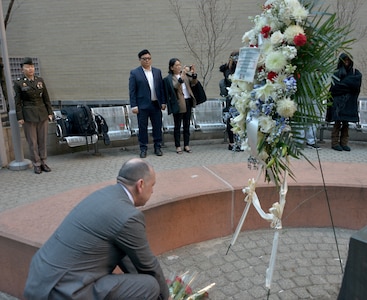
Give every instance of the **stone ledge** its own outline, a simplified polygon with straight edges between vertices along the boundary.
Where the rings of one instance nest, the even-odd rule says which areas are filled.
[[[157,255],[182,246],[219,237],[231,235],[236,228],[245,206],[242,190],[249,178],[257,177],[257,172],[248,170],[246,163],[198,167],[158,172],[156,185],[151,199],[143,209],[146,217],[147,233],[152,249]],[[30,260],[37,249],[45,242],[65,216],[79,201],[92,192],[108,184],[114,184],[113,180],[94,185],[82,187],[0,213],[0,266],[2,271],[0,277],[0,290],[21,298]],[[367,222],[365,199],[367,195],[366,182],[367,168],[364,164],[323,163],[323,169],[334,225],[341,228],[358,229],[364,227]],[[305,162],[293,161],[293,167],[298,182],[290,180],[283,220],[283,227],[331,227],[331,222],[320,171]],[[274,186],[263,183],[262,176],[256,190],[264,210],[268,210],[274,202],[278,201],[278,193]],[[252,206],[242,230],[251,230],[269,227],[269,223],[260,218]]]

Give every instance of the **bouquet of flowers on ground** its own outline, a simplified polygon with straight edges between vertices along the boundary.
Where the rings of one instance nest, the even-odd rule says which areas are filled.
[[[175,275],[174,273],[171,277],[166,280],[169,288],[170,295],[173,300],[203,300],[208,299],[208,293],[209,289],[213,287],[216,283],[213,283],[195,292],[194,293],[192,288],[195,280],[198,274],[197,271],[191,274],[188,271],[180,275]]]
[[[244,47],[240,49],[240,55],[235,74],[231,77],[232,83],[228,93],[232,98],[232,103],[240,114],[233,121],[233,131],[244,137],[245,142],[243,147],[251,152],[250,164],[256,162],[261,164],[264,168],[266,181],[273,181],[277,186],[284,178],[285,174],[293,175],[289,167],[289,157],[299,158],[302,154],[300,132],[305,126],[320,122],[320,116],[316,113],[313,100],[317,102],[318,111],[324,112],[331,77],[335,69],[337,51],[346,51],[347,47],[354,39],[348,39],[349,28],[339,28],[336,14],[332,14],[316,4],[316,0],[269,0],[264,3],[262,13],[252,18],[254,27],[243,35]],[[237,69],[241,70],[246,63],[251,66],[242,56],[243,63],[241,66],[241,51],[245,56],[247,52],[257,53],[254,65],[255,72],[252,80],[237,73]]]

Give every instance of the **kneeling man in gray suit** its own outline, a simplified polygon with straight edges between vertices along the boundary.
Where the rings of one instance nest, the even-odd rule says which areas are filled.
[[[130,299],[149,299],[153,300],[162,299],[169,299],[169,293],[163,272],[157,259],[150,249],[146,236],[144,215],[137,207],[145,205],[152,193],[155,182],[155,173],[151,165],[138,158],[133,158],[123,164],[117,178],[117,184],[105,187],[93,193],[79,203],[69,214],[49,239],[37,252],[32,259],[24,294],[25,298],[29,300],[58,299]],[[122,274],[113,273],[116,266],[120,267]]]

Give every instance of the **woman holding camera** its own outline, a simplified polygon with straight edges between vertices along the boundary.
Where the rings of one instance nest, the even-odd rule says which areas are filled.
[[[173,114],[174,122],[174,140],[177,154],[181,154],[184,152],[191,153],[192,151],[189,145],[190,139],[190,126],[192,107],[196,107],[196,100],[192,91],[191,87],[197,85],[197,76],[194,65],[182,67],[180,60],[176,58],[172,58],[169,62],[168,76],[163,79],[167,105],[168,110],[168,114]],[[181,129],[181,122],[183,125],[183,131],[184,147],[182,151],[180,140]]]

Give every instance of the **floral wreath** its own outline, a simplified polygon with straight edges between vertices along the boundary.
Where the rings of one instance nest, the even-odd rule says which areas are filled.
[[[232,121],[233,131],[245,137],[244,148],[251,151],[250,164],[259,163],[264,166],[266,182],[273,181],[278,187],[287,172],[294,179],[293,174],[289,167],[289,157],[299,158],[304,156],[302,152],[303,141],[299,133],[307,125],[320,122],[320,116],[316,113],[312,100],[316,101],[319,112],[324,112],[331,77],[335,69],[336,53],[341,50],[346,51],[348,45],[353,41],[346,38],[350,31],[348,27],[338,28],[336,14],[331,14],[319,7],[315,10],[317,1],[308,0],[267,0],[263,6],[262,14],[250,18],[255,26],[243,35],[242,41],[246,47],[239,49],[253,48],[259,48],[260,54],[257,63],[253,82],[248,82],[232,76],[232,84],[229,90],[229,94],[232,98],[232,103],[240,114]],[[255,120],[256,131],[251,144],[250,125]]]

